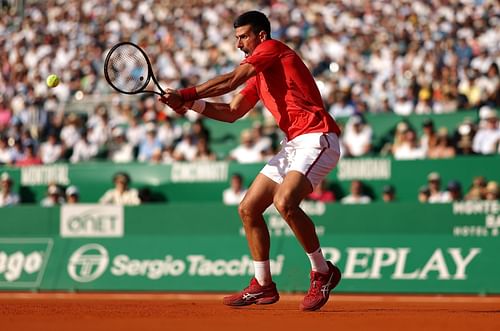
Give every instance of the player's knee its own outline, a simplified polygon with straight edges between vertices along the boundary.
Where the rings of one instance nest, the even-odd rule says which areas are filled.
[[[251,204],[247,203],[244,199],[239,205],[238,210],[239,215],[243,222],[250,222],[254,217],[254,213],[255,213],[254,209]]]
[[[276,195],[273,202],[275,207],[282,217],[286,220],[290,218],[290,216],[292,216],[295,211],[297,207],[290,198],[285,195]]]

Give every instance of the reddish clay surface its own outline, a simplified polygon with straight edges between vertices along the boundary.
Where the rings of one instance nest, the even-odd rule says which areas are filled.
[[[158,330],[186,330],[190,331],[207,330],[305,330],[309,331],[318,330],[442,330],[465,331],[500,330],[500,297],[452,296],[427,296],[333,295],[330,301],[321,311],[305,313],[298,310],[298,306],[301,296],[293,295],[285,295],[277,304],[266,306],[253,306],[242,308],[229,308],[220,303],[223,295],[207,294],[137,294],[83,293],[77,294],[55,293],[0,293],[0,331],[40,330],[63,331],[126,330],[151,331]]]

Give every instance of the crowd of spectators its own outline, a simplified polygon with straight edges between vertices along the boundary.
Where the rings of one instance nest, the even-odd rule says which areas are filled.
[[[335,118],[352,117],[343,137],[346,156],[357,157],[374,151],[369,124],[357,119],[356,114],[388,112],[404,115],[454,112],[458,109],[478,109],[485,106],[493,110],[499,106],[500,6],[497,1],[364,1],[238,1],[159,1],[50,0],[27,2],[22,16],[12,1],[2,1],[0,26],[0,163],[27,165],[65,160],[76,163],[98,157],[120,162],[137,161],[158,163],[185,160],[226,158],[213,153],[209,137],[200,137],[195,128],[180,127],[174,113],[152,98],[131,101],[112,92],[102,75],[104,57],[111,46],[120,40],[130,40],[141,45],[152,59],[156,75],[163,86],[178,87],[195,84],[231,69],[241,61],[243,55],[234,45],[232,22],[239,12],[257,8],[270,16],[273,38],[283,40],[299,53],[311,70],[323,95],[326,107]],[[402,134],[401,146],[392,146],[387,149],[398,158],[416,158],[451,155],[444,132],[436,133],[437,152],[421,145],[411,128]],[[85,112],[85,116],[78,116],[67,109],[68,103],[82,98],[94,100],[111,100]],[[483,147],[495,134],[485,134],[476,142],[457,139],[455,148],[470,145],[475,153],[492,153],[492,147]],[[252,150],[255,160],[264,160],[271,152],[269,142],[261,141],[256,149],[261,155]],[[48,89],[43,80],[50,73],[58,73],[62,81],[56,89]],[[197,115],[188,112],[187,118],[193,123],[198,119]],[[235,150],[229,158],[237,159]],[[264,123],[269,116],[264,110]]]

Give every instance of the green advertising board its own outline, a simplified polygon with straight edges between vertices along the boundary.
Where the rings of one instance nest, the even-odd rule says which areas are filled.
[[[217,203],[174,204],[128,207],[91,205],[65,206],[58,208],[25,207],[0,209],[0,290],[127,291],[232,291],[241,289],[253,274],[253,266],[236,208]],[[500,249],[500,203],[494,201],[431,205],[408,203],[356,205],[346,206],[337,204],[305,203],[302,207],[313,217],[325,256],[338,265],[343,272],[343,279],[338,288],[338,292],[361,293],[500,293],[500,265],[497,260]],[[309,261],[287,225],[274,210],[268,210],[266,217],[271,237],[271,259],[274,278],[280,290],[287,292],[304,291],[308,288]]]

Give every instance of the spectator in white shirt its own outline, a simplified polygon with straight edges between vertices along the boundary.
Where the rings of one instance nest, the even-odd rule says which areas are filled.
[[[76,163],[84,161],[88,161],[95,157],[98,153],[99,148],[97,144],[91,143],[88,139],[89,134],[88,131],[84,131],[79,139],[74,146],[72,154],[70,158],[70,163]]]
[[[126,141],[126,138],[124,129],[120,127],[113,128],[112,134],[113,138],[111,143],[109,147],[109,158],[112,162],[119,163],[126,163],[134,161],[134,149],[133,145]]]
[[[398,145],[394,146],[393,151],[394,158],[398,160],[408,160],[421,159],[425,158],[425,153],[426,155],[425,149],[420,144],[417,138],[416,134],[414,130],[408,127],[404,133],[402,142]]]
[[[54,132],[50,132],[48,136],[47,141],[40,145],[40,154],[43,164],[49,164],[54,163],[60,160],[62,156],[64,151],[63,146],[57,141],[57,136]]]
[[[80,128],[79,119],[76,114],[72,113],[67,116],[66,123],[61,130],[60,135],[61,142],[63,143],[66,148],[72,148],[79,141],[81,137],[80,132]]]
[[[241,144],[231,151],[230,150],[229,160],[234,160],[239,163],[253,163],[262,162],[264,159],[262,153],[256,148],[251,132],[247,129],[241,132],[240,138]]]
[[[117,172],[113,177],[113,181],[115,188],[109,190],[98,200],[102,204],[129,205],[139,205],[141,202],[137,189],[129,188],[130,182],[130,177],[127,173],[121,172]]]
[[[14,160],[14,156],[12,150],[8,145],[7,138],[5,137],[0,136],[0,165],[5,164],[11,164]]]
[[[350,190],[350,194],[341,199],[341,203],[346,204],[366,204],[371,202],[371,198],[363,192],[363,185],[361,181],[357,180],[353,180],[351,183]]]
[[[227,205],[238,205],[242,200],[246,194],[247,190],[243,185],[243,178],[241,174],[236,173],[231,176],[230,187],[223,191],[223,203]]]
[[[364,123],[363,119],[359,116],[355,114],[348,122],[346,126],[345,133],[342,138],[345,149],[346,156],[357,157],[364,156],[368,154],[371,150],[372,146],[372,129],[368,124]]]
[[[3,172],[0,176],[0,207],[14,206],[20,203],[20,198],[18,194],[12,191],[13,184],[13,180],[7,172]]]
[[[429,194],[428,203],[443,203],[447,202],[446,200],[446,196],[445,192],[441,191],[441,179],[440,175],[436,172],[432,172],[427,176],[428,182]]]
[[[42,207],[51,207],[60,205],[64,204],[65,201],[60,188],[55,184],[49,184],[47,189],[47,193],[46,198],[42,199],[40,203]]]
[[[480,114],[484,122],[484,124],[476,133],[473,140],[473,151],[479,154],[494,154],[500,152],[500,129],[498,125],[498,118],[495,110],[490,108],[483,110]]]

